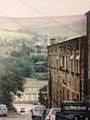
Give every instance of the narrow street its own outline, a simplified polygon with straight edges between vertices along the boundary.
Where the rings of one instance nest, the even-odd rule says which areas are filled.
[[[21,115],[11,115],[7,117],[0,117],[0,120],[31,120],[31,115],[29,114],[25,114]]]

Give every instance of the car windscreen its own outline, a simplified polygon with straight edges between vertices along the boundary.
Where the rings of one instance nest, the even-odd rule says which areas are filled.
[[[42,107],[35,107],[35,111],[44,111],[44,108]]]
[[[64,106],[64,110],[86,110],[86,106]]]
[[[7,107],[3,105],[4,106],[0,106],[0,110],[7,110]]]

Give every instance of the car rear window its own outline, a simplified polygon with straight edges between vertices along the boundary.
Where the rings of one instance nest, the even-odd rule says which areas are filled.
[[[86,110],[86,106],[65,106],[64,109],[67,110]]]
[[[55,113],[61,111],[58,109],[53,109],[52,112],[53,115],[57,114]]]
[[[35,107],[35,111],[44,111],[44,108],[42,107]]]

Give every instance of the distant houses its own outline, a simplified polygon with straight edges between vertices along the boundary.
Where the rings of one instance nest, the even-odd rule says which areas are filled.
[[[26,103],[27,104],[36,103],[34,102],[39,102],[39,93],[40,89],[44,87],[45,86],[47,86],[48,82],[49,81],[40,81],[35,79],[29,78],[27,78],[25,83],[24,86],[24,92],[20,94],[22,95],[19,97],[15,96],[14,104],[15,103],[17,103],[22,104],[20,103],[25,104]]]

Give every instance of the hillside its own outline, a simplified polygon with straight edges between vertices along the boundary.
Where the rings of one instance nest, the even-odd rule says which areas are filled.
[[[11,19],[7,18],[0,18],[0,37],[4,36],[2,35],[10,36],[21,37],[26,39],[30,39],[32,38],[34,40],[41,39],[39,40],[47,38],[48,34],[51,37],[55,37],[60,36],[58,37],[64,38],[69,37],[67,38],[81,34],[85,34],[85,16],[78,15],[76,16],[72,16],[58,17],[60,16],[56,17],[48,17],[48,20],[46,17],[40,18],[15,18]]]
[[[3,51],[2,54],[8,54],[8,57],[10,54],[15,48],[17,46],[20,48],[21,45],[26,44],[27,46],[32,48],[36,50],[37,49],[36,47],[37,45],[42,46],[47,46],[49,43],[48,38],[50,38],[55,37],[58,41],[67,39],[73,37],[81,35],[85,35],[86,31],[85,26],[86,23],[85,18],[86,20],[85,16],[79,15],[75,16],[67,16],[59,17],[61,16],[55,17],[51,17],[45,18],[47,17],[27,18],[0,18],[0,50]]]
[[[54,37],[59,41],[67,39],[73,37],[81,35],[85,35],[86,30],[85,27],[85,16],[71,16],[67,17],[49,17],[49,21],[47,18],[15,18],[11,19],[7,18],[0,18],[0,59],[0,64],[4,63],[7,58],[11,58],[12,62],[17,69],[20,70],[24,77],[31,77],[36,78],[42,80],[47,79],[47,56],[47,51],[46,46],[48,45],[49,41],[48,37],[50,38]]]

